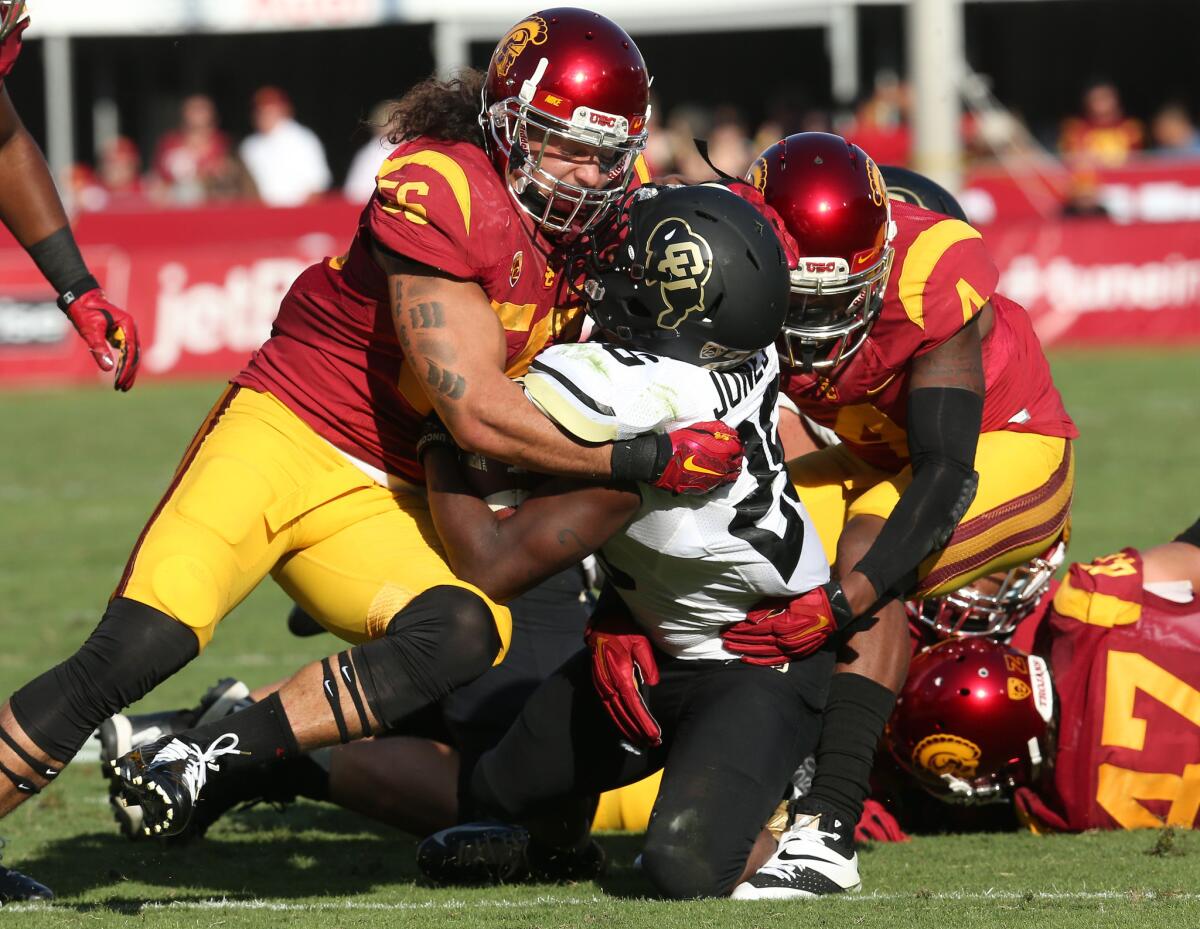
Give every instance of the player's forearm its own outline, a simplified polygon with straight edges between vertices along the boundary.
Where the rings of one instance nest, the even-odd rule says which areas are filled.
[[[68,220],[44,158],[36,143],[23,127],[19,126],[0,146],[0,218],[20,244],[26,248],[44,240],[52,234],[68,225]]]
[[[466,450],[510,463],[534,472],[587,479],[604,479],[611,475],[612,446],[608,445],[595,446],[583,445],[569,437],[533,406],[516,383],[501,376],[480,395],[477,402],[464,404],[441,414],[456,441]]]

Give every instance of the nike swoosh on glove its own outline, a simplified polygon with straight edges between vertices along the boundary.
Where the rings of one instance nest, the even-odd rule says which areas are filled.
[[[748,612],[745,619],[724,629],[720,635],[726,649],[741,656],[742,661],[751,664],[770,666],[781,665],[804,657],[820,649],[838,629],[838,623],[824,588],[818,587],[790,600],[776,599],[765,600]]]
[[[121,391],[128,391],[134,384],[140,359],[140,347],[136,325],[132,316],[110,302],[101,288],[94,288],[74,298],[63,306],[64,311],[92,354],[102,371],[112,371],[115,366],[114,389]],[[114,362],[110,346],[117,351],[117,358]]]
[[[741,472],[743,461],[743,447],[737,432],[722,421],[705,421],[686,426],[668,433],[664,436],[670,443],[670,454],[665,466],[653,485],[661,489],[682,494],[700,494],[707,493],[725,484],[736,481]]]

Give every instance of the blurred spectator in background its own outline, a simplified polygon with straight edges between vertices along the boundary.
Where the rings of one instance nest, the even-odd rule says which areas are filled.
[[[1139,120],[1125,116],[1116,87],[1106,79],[1093,82],[1085,89],[1082,100],[1082,115],[1064,120],[1059,141],[1059,149],[1064,158],[1070,162],[1109,167],[1122,164],[1137,150],[1143,147],[1144,130]]]
[[[713,165],[726,173],[740,178],[745,174],[757,152],[751,149],[752,142],[736,108],[726,105],[717,111],[707,138],[709,157]],[[716,175],[711,169],[705,164],[709,178]]]
[[[839,131],[848,141],[861,146],[877,163],[903,166],[909,163],[911,137],[908,122],[909,97],[907,85],[902,82],[894,71],[886,70],[877,73],[873,93],[857,107],[853,121]]]
[[[146,207],[148,199],[141,175],[142,159],[136,144],[127,137],[117,136],[104,145],[97,173],[98,180],[105,193],[105,207],[110,209],[137,208]]]
[[[352,202],[365,203],[374,194],[376,177],[385,158],[394,147],[387,140],[387,126],[392,108],[392,101],[382,101],[373,108],[364,125],[371,131],[371,137],[358,151],[352,161],[343,186],[343,195]]]
[[[1172,101],[1161,107],[1154,117],[1151,124],[1151,134],[1156,155],[1200,158],[1200,133],[1197,129],[1186,106],[1179,101]]]
[[[294,206],[302,204],[328,189],[332,181],[323,146],[316,134],[294,120],[291,101],[285,92],[274,86],[263,86],[253,96],[253,120],[256,131],[241,142],[239,153],[264,203],[274,206]]]
[[[230,199],[254,196],[253,184],[244,168],[233,153],[229,137],[218,128],[217,110],[211,98],[201,93],[185,97],[180,108],[180,122],[178,128],[165,134],[158,143],[153,160],[154,176],[158,198],[174,204],[189,205],[211,200]]]
[[[1066,198],[1063,204],[1061,215],[1065,218],[1108,218],[1110,215],[1102,199],[1101,179],[1092,167],[1080,167],[1071,172]]]

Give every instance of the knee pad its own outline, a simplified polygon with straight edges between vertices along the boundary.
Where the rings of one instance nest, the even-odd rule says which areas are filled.
[[[136,701],[197,656],[200,644],[191,629],[156,609],[127,598],[116,598],[111,602],[97,627],[74,655],[14,692],[10,702],[16,721],[37,747],[54,759],[69,761],[101,721]]]
[[[695,829],[695,820],[701,816],[701,812],[693,810],[680,813],[667,822],[658,817],[650,824],[642,854],[643,869],[656,888],[663,896],[673,899],[687,899],[722,896],[731,890],[717,873],[713,863],[708,860]]]
[[[489,668],[503,645],[488,604],[478,595],[460,586],[442,585],[423,592],[392,618],[384,636],[351,649],[367,702],[376,719],[388,727],[398,725],[406,716],[442,698],[455,688],[472,681]]]

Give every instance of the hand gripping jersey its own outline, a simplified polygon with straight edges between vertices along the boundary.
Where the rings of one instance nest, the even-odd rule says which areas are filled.
[[[640,624],[664,652],[687,659],[732,659],[717,636],[722,626],[740,621],[761,598],[802,593],[829,580],[829,567],[809,519],[788,478],[777,433],[778,360],[773,348],[759,353],[735,369],[721,372],[599,343],[554,346],[536,357],[524,381],[526,393],[546,414],[573,435],[593,443],[628,438],[644,432],[661,432],[697,421],[721,419],[737,430],[745,448],[745,464],[737,481],[704,497],[678,496],[641,484],[642,505],[626,528],[602,547],[600,557],[610,580]]]
[[[419,422],[431,410],[422,385],[431,374],[407,364],[395,333],[384,274],[370,255],[370,242],[481,287],[506,331],[506,372],[514,378],[524,373],[535,354],[558,336],[578,312],[557,267],[549,262],[543,241],[536,239],[482,148],[466,143],[420,139],[400,145],[381,165],[374,195],[361,215],[358,231],[347,253],[309,267],[300,275],[283,301],[270,338],[234,382],[274,394],[326,440],[358,460],[415,483],[424,479],[413,448]],[[454,327],[454,306],[444,307],[446,326]]]
[[[1060,709],[1053,772],[1035,791],[1020,790],[1017,805],[1035,827],[1074,831],[1095,828],[1155,828],[1165,824],[1200,829],[1200,598],[1182,605],[1144,590],[1142,560],[1137,550],[1130,548],[1087,564],[1072,564],[1045,617],[1035,626],[1033,617],[1019,628],[1013,645],[1029,647],[1048,659]]]
[[[906,423],[911,361],[949,340],[991,300],[995,324],[982,343],[986,392],[982,431],[1010,430],[1072,439],[1078,434],[1051,379],[1049,368],[1024,309],[993,291],[999,275],[977,231],[965,223],[906,203],[892,202],[892,214],[896,224],[895,255],[880,314],[861,350],[827,378],[819,374],[784,373],[782,389],[804,415],[835,432],[849,449],[869,464],[890,472],[900,471],[908,462]]]

